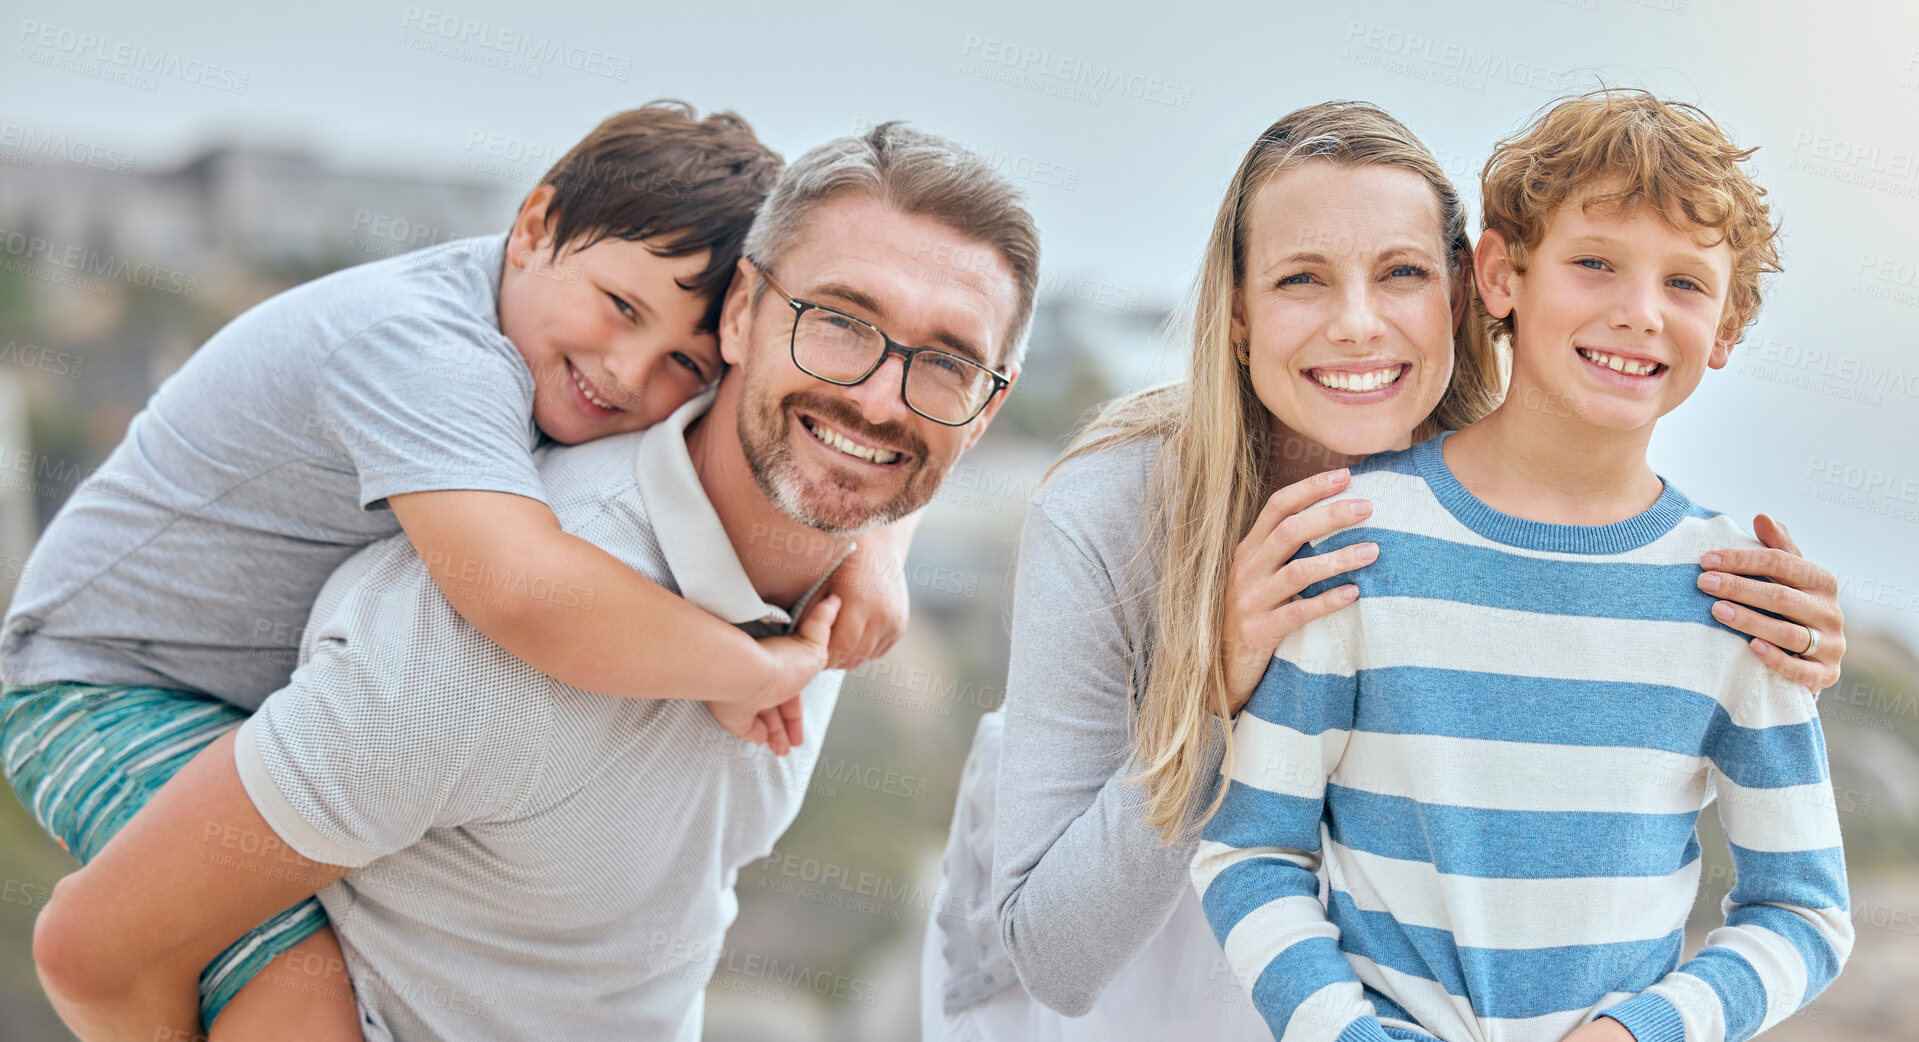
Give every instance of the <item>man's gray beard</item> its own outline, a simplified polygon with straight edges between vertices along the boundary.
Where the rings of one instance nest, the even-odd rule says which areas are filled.
[[[804,484],[780,430],[768,431],[766,451],[760,451],[748,419],[753,412],[743,401],[737,420],[738,437],[756,484],[772,505],[790,519],[830,535],[842,537],[855,537],[888,525],[916,509],[918,505],[907,503],[912,484],[910,480],[901,493],[875,511],[872,517],[859,525],[847,526],[821,516],[806,506]],[[775,422],[784,421],[787,413],[777,408]]]

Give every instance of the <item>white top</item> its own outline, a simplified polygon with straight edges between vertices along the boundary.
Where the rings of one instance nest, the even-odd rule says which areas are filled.
[[[283,840],[310,859],[360,868],[318,895],[340,937],[369,1041],[488,1038],[697,1040],[701,1031],[704,989],[738,906],[733,887],[740,867],[768,854],[797,813],[838,693],[841,673],[824,673],[803,691],[805,744],[783,759],[726,733],[700,702],[616,699],[565,686],[523,664],[465,622],[442,595],[403,535],[371,545],[344,564],[322,590],[301,644],[299,669],[238,732],[236,762],[249,796]],[[536,462],[562,525],[702,608],[755,634],[787,631],[795,618],[756,594],[695,474],[683,433],[712,400],[708,393],[648,431],[540,450]],[[474,578],[475,597],[514,587],[591,611],[592,590],[547,587],[539,576],[482,573]]]

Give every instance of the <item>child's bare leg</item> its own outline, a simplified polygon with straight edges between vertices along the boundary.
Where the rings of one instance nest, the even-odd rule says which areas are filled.
[[[351,981],[346,971],[337,937],[328,925],[272,961],[235,994],[210,1028],[207,1042],[364,1042]]]
[[[248,930],[346,875],[348,868],[315,863],[286,851],[244,791],[234,759],[231,730],[198,752],[86,866],[61,880],[35,923],[34,958],[46,996],[74,1032],[86,1040],[192,1038],[199,1034],[198,981],[202,968]]]

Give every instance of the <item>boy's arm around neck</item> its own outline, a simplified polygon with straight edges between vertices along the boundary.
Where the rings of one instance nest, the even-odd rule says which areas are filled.
[[[849,669],[885,655],[905,630],[909,615],[909,589],[905,566],[912,539],[925,513],[924,508],[859,538],[855,548],[829,579],[823,592],[839,594],[843,605],[834,624],[829,649],[829,668]]]
[[[592,543],[564,531],[552,510],[538,501],[509,493],[451,490],[390,496],[388,502],[443,595],[467,622],[521,661],[565,684],[613,697],[731,701],[761,700],[788,681],[775,655],[742,631],[692,605]]]

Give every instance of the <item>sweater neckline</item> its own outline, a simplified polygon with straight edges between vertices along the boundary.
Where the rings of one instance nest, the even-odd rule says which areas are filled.
[[[1433,494],[1452,516],[1473,531],[1496,542],[1533,550],[1590,554],[1617,554],[1645,546],[1671,530],[1693,509],[1689,499],[1661,475],[1662,493],[1648,509],[1632,517],[1607,525],[1576,525],[1535,521],[1504,513],[1484,503],[1458,481],[1443,458],[1442,443],[1455,432],[1448,431],[1412,447],[1414,462]]]

